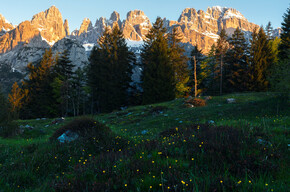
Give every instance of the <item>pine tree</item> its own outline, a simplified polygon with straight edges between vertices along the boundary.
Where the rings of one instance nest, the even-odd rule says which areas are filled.
[[[290,8],[288,8],[286,13],[285,13],[283,17],[282,28],[283,31],[281,35],[281,41],[280,45],[279,42],[272,42],[272,48],[275,56],[277,53],[275,48],[277,44],[278,43],[279,44],[278,51],[279,51],[278,55],[279,61],[274,63],[274,65],[271,69],[271,77],[269,78],[271,83],[272,90],[281,92],[287,97],[289,97],[290,87],[290,83],[289,85],[290,79],[290,48]]]
[[[128,104],[128,90],[130,86],[132,71],[132,65],[135,61],[134,53],[130,52],[123,35],[118,26],[114,26],[111,33],[107,28],[100,39],[99,38],[98,46],[93,48],[90,58],[90,64],[88,73],[88,77],[89,85],[92,91],[92,96],[93,106],[96,106],[98,112],[108,112],[121,107]]]
[[[158,17],[147,35],[144,41],[143,49],[141,55],[142,62],[143,66],[142,77],[143,99],[144,104],[154,103],[171,100],[175,98],[175,81],[174,68],[171,61],[169,44],[168,39],[166,35],[166,29],[163,24],[163,20],[159,17]]]
[[[228,92],[241,91],[246,91],[248,88],[248,68],[249,70],[248,63],[248,55],[247,51],[248,49],[248,45],[244,37],[244,34],[238,27],[234,32],[232,36],[229,40],[230,48],[227,53],[226,57],[227,65],[227,71],[228,71],[226,79],[228,84],[230,84],[226,87],[228,88]]]
[[[290,41],[290,7],[288,7],[286,12],[283,16],[282,29],[283,30],[281,36],[281,44],[279,46],[279,56],[280,60],[284,60],[284,59],[288,60],[290,56],[289,57]]]
[[[180,44],[182,38],[181,34],[177,31],[177,28],[173,27],[172,32],[168,34],[169,45],[170,51],[171,64],[173,67],[174,72],[175,76],[175,97],[180,98],[178,97],[183,97],[190,92],[190,87],[188,86],[189,80],[190,79],[188,65],[187,66],[188,59],[186,55],[184,55],[185,51],[183,47]]]
[[[224,83],[225,69],[224,71],[225,59],[226,53],[228,49],[227,36],[225,29],[222,29],[219,35],[219,38],[217,42],[216,50],[215,55],[217,63],[219,64],[216,72],[218,73],[219,79],[219,90],[221,96],[223,92]]]
[[[217,77],[217,70],[216,70],[218,65],[216,59],[215,55],[216,51],[216,47],[215,44],[212,44],[211,48],[207,56],[201,64],[201,70],[202,84],[201,89],[208,94],[213,95],[217,93],[219,87],[216,81]]]
[[[250,51],[250,84],[249,89],[255,91],[264,91],[268,89],[268,87],[269,81],[268,83],[267,77],[269,73],[269,67],[272,62],[273,62],[273,58],[272,51],[269,45],[269,42],[263,28],[260,28],[259,32],[254,31],[252,35]]]
[[[54,78],[52,83],[51,85],[53,89],[54,97],[58,106],[59,112],[57,113],[63,115],[61,116],[66,116],[68,115],[70,111],[69,102],[71,86],[71,79],[73,75],[73,68],[76,66],[72,64],[72,63],[69,58],[69,53],[66,49],[60,56],[58,54],[56,57],[56,63],[54,67],[53,65],[53,73]]]
[[[7,100],[3,94],[1,87],[1,83],[0,86],[0,107],[1,105],[0,110],[0,127],[1,127],[1,124],[5,124],[3,123],[6,122],[8,118],[8,113],[9,115]],[[1,133],[1,128],[0,130]]]
[[[23,118],[47,117],[52,117],[57,115],[55,100],[54,101],[51,83],[53,81],[52,68],[55,64],[55,60],[52,53],[51,49],[46,50],[40,63],[34,65],[31,63],[28,64],[27,68],[29,72],[29,80],[24,80],[22,89],[28,93],[25,99],[25,103],[23,108],[21,112]]]
[[[266,35],[269,40],[272,40],[273,38],[273,28],[271,22],[269,21],[265,29]]]
[[[10,104],[10,110],[13,116],[12,118],[14,119],[18,119],[19,117],[19,112],[24,103],[23,99],[27,94],[27,89],[26,92],[21,89],[17,83],[18,82],[15,82],[12,87],[11,93],[8,96],[8,100]]]

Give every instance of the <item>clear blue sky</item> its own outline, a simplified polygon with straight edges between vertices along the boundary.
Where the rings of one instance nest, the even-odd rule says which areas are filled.
[[[8,20],[14,24],[18,24],[25,20],[31,20],[32,16],[37,13],[45,10],[54,5],[60,10],[64,19],[68,19],[70,28],[71,31],[79,27],[82,21],[87,16],[94,24],[97,18],[102,16],[109,18],[111,13],[115,10],[120,13],[122,21],[125,18],[128,11],[138,9],[143,10],[152,22],[154,22],[157,16],[165,17],[171,20],[177,20],[183,9],[188,7],[206,11],[207,7],[211,7],[217,5],[225,7],[231,7],[236,9],[242,13],[250,22],[253,22],[259,25],[266,25],[270,20],[275,28],[281,26],[282,16],[286,11],[290,4],[290,0],[1,0],[0,7],[0,13]]]

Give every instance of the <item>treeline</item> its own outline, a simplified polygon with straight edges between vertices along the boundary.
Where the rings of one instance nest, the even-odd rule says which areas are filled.
[[[116,25],[112,30],[106,29],[103,35],[98,41],[91,53],[89,60],[89,65],[83,68],[76,68],[69,59],[68,50],[55,56],[50,49],[46,51],[41,62],[37,64],[28,64],[27,68],[29,73],[28,78],[23,81],[21,86],[15,83],[9,96],[10,109],[13,113],[13,118],[30,118],[64,116],[74,116],[107,112],[131,105],[157,103],[191,95],[218,95],[226,93],[252,91],[266,91],[270,89],[276,91],[289,93],[289,38],[289,7],[282,23],[283,32],[280,38],[272,36],[271,22],[264,28],[255,29],[249,41],[247,41],[243,32],[238,27],[229,38],[225,30],[221,30],[218,41],[214,44],[206,57],[198,47],[194,47],[189,58],[185,55],[185,51],[181,44],[181,38],[176,27],[168,33],[161,18],[157,18],[145,39],[141,54],[141,63],[137,62],[135,55],[130,50],[120,29]],[[141,68],[141,82],[136,84],[132,79],[132,69],[137,66]]]

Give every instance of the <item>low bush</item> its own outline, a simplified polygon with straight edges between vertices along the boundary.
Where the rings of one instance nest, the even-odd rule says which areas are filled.
[[[84,139],[93,138],[97,140],[104,140],[108,139],[112,137],[112,132],[109,127],[91,118],[87,117],[82,117],[71,121],[60,128],[52,135],[50,139],[53,140],[57,139],[60,136],[64,133],[68,131],[70,131],[76,133],[80,136],[81,139]]]
[[[189,105],[188,104],[195,106],[193,107],[199,107],[206,106],[206,100],[199,98],[190,98],[186,100],[185,103],[185,104]]]

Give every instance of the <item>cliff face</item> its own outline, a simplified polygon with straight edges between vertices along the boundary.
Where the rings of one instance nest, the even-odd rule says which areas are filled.
[[[123,22],[122,27],[123,33],[125,38],[128,39],[135,41],[139,41],[145,39],[145,36],[149,31],[152,26],[149,19],[144,13],[144,12],[139,10],[136,10],[128,12],[127,17],[127,19]]]
[[[182,42],[187,43],[194,45],[198,45],[202,49],[204,53],[208,53],[212,44],[215,43],[219,36],[218,35],[222,28],[226,29],[228,35],[231,35],[237,27],[238,27],[246,33],[251,33],[255,27],[259,28],[259,26],[255,24],[248,22],[246,18],[242,14],[236,10],[231,8],[213,7],[212,8],[208,8],[206,12],[201,10],[197,11],[193,8],[186,8],[182,13],[177,22],[175,21],[167,21],[167,28],[171,29],[176,26],[183,36]]]
[[[66,35],[66,29],[65,29],[61,13],[60,12],[54,5],[47,10],[43,12],[41,12],[33,16],[31,23],[33,25],[40,31],[42,37],[52,44],[65,37]]]
[[[22,46],[20,45],[28,44],[30,40],[39,35],[40,34],[39,30],[32,25],[29,21],[25,21],[21,23],[20,23],[16,28],[12,30],[0,37],[0,53],[4,53],[11,50],[17,46]]]
[[[15,28],[13,30],[13,26],[3,22],[4,18],[0,17],[0,27],[2,26],[6,31],[10,30],[4,34],[0,35],[0,54],[9,51],[13,49],[17,46],[21,46],[30,42],[30,40],[37,36],[41,36],[43,40],[47,41],[51,46],[56,42],[61,39],[67,36],[69,33],[68,21],[63,22],[62,16],[59,10],[54,6],[52,6],[47,10],[34,15],[31,21],[25,21],[21,23]]]
[[[218,35],[222,28],[226,29],[228,35],[231,35],[237,27],[243,30],[248,35],[253,31],[255,27],[259,28],[258,25],[248,22],[246,18],[238,11],[234,9],[216,6],[207,9],[206,12],[202,10],[196,10],[193,8],[185,8],[177,21],[171,21],[164,19],[164,23],[170,32],[175,26],[182,35],[182,42],[188,44],[188,43],[194,46],[197,45],[201,48],[206,55],[210,49],[211,45],[215,43],[219,37]],[[99,36],[101,36],[107,26],[110,30],[114,25],[118,25],[123,32],[125,38],[132,41],[141,41],[145,39],[147,34],[152,26],[150,21],[143,11],[135,10],[127,13],[126,19],[122,21],[120,20],[120,16],[117,12],[113,12],[109,20],[103,17],[97,19],[94,27],[92,27],[86,23],[84,21],[79,30],[72,33],[72,37],[77,39],[85,44],[95,44]]]
[[[6,20],[4,16],[0,14],[0,36],[1,36],[7,32],[8,31],[12,30],[14,27],[10,22]]]

